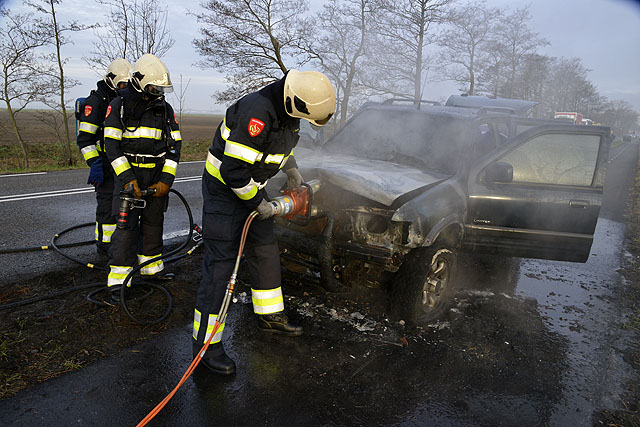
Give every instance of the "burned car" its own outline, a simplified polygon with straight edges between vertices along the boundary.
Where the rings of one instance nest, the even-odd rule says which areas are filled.
[[[602,199],[604,177],[603,168],[609,151],[608,127],[581,126],[527,118],[514,109],[502,107],[422,105],[387,103],[366,105],[318,149],[295,148],[299,169],[305,179],[314,183],[308,216],[291,221],[278,219],[277,234],[284,261],[294,261],[319,272],[323,286],[331,290],[355,284],[389,289],[391,313],[397,318],[412,322],[433,320],[449,307],[455,282],[456,256],[460,251],[501,254],[510,256],[585,262],[589,256]],[[270,194],[277,194],[283,185],[284,177],[270,180]]]

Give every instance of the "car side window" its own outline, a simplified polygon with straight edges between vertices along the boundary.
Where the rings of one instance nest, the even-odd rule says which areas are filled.
[[[557,133],[549,133],[534,137],[503,156],[498,161],[507,162],[513,166],[513,182],[563,185],[584,186],[591,186],[596,168],[600,142],[600,135],[581,135]]]

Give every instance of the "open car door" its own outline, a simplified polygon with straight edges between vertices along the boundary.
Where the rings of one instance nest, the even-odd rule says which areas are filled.
[[[531,119],[524,119],[518,132],[510,132],[510,136],[500,147],[484,156],[470,171],[468,186],[468,207],[465,219],[464,245],[467,250],[498,253],[511,256],[585,262],[589,255],[602,200],[604,177],[603,167],[608,158],[609,143],[609,128],[605,127],[545,123],[537,126]]]

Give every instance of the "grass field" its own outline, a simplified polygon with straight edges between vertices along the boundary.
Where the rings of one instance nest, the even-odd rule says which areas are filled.
[[[47,111],[33,110],[24,110],[18,114],[18,121],[29,156],[30,167],[26,170],[21,168],[22,162],[22,153],[11,125],[8,112],[0,109],[0,173],[9,173],[58,169],[66,169],[63,152],[63,146],[56,134],[56,129],[51,124],[50,115]],[[206,158],[206,152],[216,128],[222,119],[222,115],[183,114],[180,126],[183,140],[182,161],[195,160],[202,160]],[[86,167],[79,150],[75,144],[75,120],[72,120],[70,131],[72,135],[72,150],[75,161],[74,168]]]

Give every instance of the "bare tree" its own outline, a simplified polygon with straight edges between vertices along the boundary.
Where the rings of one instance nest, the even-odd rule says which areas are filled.
[[[554,59],[540,54],[534,53],[525,56],[522,60],[516,80],[516,86],[515,93],[517,98],[522,99],[538,101],[544,97],[544,91],[548,83],[554,62]]]
[[[440,56],[441,65],[445,69],[441,72],[449,80],[455,81],[464,86],[460,89],[471,95],[476,95],[476,76],[487,60],[488,52],[490,43],[495,36],[495,29],[501,14],[500,9],[487,7],[484,0],[476,0],[454,9],[446,17],[446,29],[437,37],[437,42],[442,48]]]
[[[150,53],[160,57],[164,56],[174,45],[175,41],[171,36],[167,27],[168,7],[161,8],[154,0],[136,0],[132,1],[118,0],[95,0],[100,4],[107,7],[109,11],[107,23],[95,28],[94,33],[98,39],[93,42],[93,48],[88,57],[83,58],[93,69],[102,73],[112,61],[118,58],[124,58],[133,63],[143,54]]]
[[[64,68],[67,59],[62,57],[62,46],[72,43],[66,35],[67,33],[81,31],[91,27],[79,24],[75,21],[71,21],[64,23],[59,22],[56,6],[61,4],[61,0],[35,0],[24,2],[41,14],[37,20],[40,28],[49,32],[49,42],[54,48],[54,52],[47,57],[57,66],[57,71],[53,74],[47,76],[55,79],[59,97],[59,101],[53,102],[47,97],[43,97],[42,101],[48,105],[56,108],[62,115],[64,125],[63,129],[64,133],[63,152],[67,165],[73,165],[75,161],[71,149],[71,135],[69,129],[69,119],[72,113],[67,113],[67,108],[65,98],[65,93],[79,82],[65,77]]]
[[[418,102],[422,98],[423,86],[427,78],[430,66],[426,53],[426,47],[432,43],[434,39],[430,32],[432,24],[442,23],[446,15],[447,7],[453,0],[379,0],[375,7],[379,11],[376,15],[377,50],[372,52],[368,59],[371,72],[368,77],[367,85],[380,93],[387,93],[408,98]]]
[[[179,85],[178,89],[173,93],[177,101],[178,111],[179,123],[182,124],[182,118],[186,97],[186,93],[191,81],[190,77],[186,84],[183,84],[183,76],[184,75],[180,74],[179,79]]]
[[[50,92],[56,88],[43,79],[34,78],[34,76],[49,74],[50,70],[40,60],[36,54],[35,50],[49,42],[46,35],[39,26],[35,25],[32,14],[15,14],[8,10],[1,9],[2,26],[0,26],[0,65],[2,72],[2,82],[0,86],[0,98],[4,103],[8,111],[12,128],[23,154],[23,165],[25,169],[29,167],[29,158],[27,148],[16,119],[19,112],[42,95]]]
[[[519,66],[521,66],[525,57],[538,51],[538,49],[549,44],[547,40],[541,37],[528,26],[531,18],[528,5],[511,13],[500,16],[500,23],[497,28],[497,34],[492,44],[489,61],[490,65],[483,71],[481,79],[483,83],[483,89],[487,90],[494,95],[510,98],[515,97],[516,80]]]
[[[543,101],[547,106],[547,113],[551,116],[556,111],[575,111],[583,113],[586,106],[586,100],[592,97],[597,91],[593,85],[588,79],[587,75],[590,70],[587,69],[579,58],[554,58],[551,68],[546,89],[544,94]]]
[[[610,117],[607,118],[607,122],[613,127],[618,134],[625,134],[632,130],[638,129],[640,115],[631,107],[631,106],[628,102],[621,100],[615,100],[611,102],[611,107],[608,112]]]
[[[319,14],[310,28],[314,28],[314,34],[309,34],[309,45],[303,49],[310,54],[312,62],[318,65],[321,70],[331,78],[336,89],[337,103],[336,115],[340,117],[339,123],[345,122],[349,111],[349,105],[357,84],[357,77],[361,71],[362,58],[366,51],[367,38],[370,30],[371,0],[331,0]]]
[[[194,46],[203,58],[197,65],[203,68],[212,68],[225,73],[225,78],[231,86],[226,90],[215,93],[216,99],[221,102],[232,101],[269,83],[281,78],[288,69],[287,63],[294,63],[294,58],[300,54],[299,46],[303,44],[305,29],[305,23],[302,14],[308,10],[307,0],[211,0],[200,3],[205,12],[194,14],[201,25],[200,32],[202,37],[193,41]],[[306,61],[302,59],[298,66]]]

